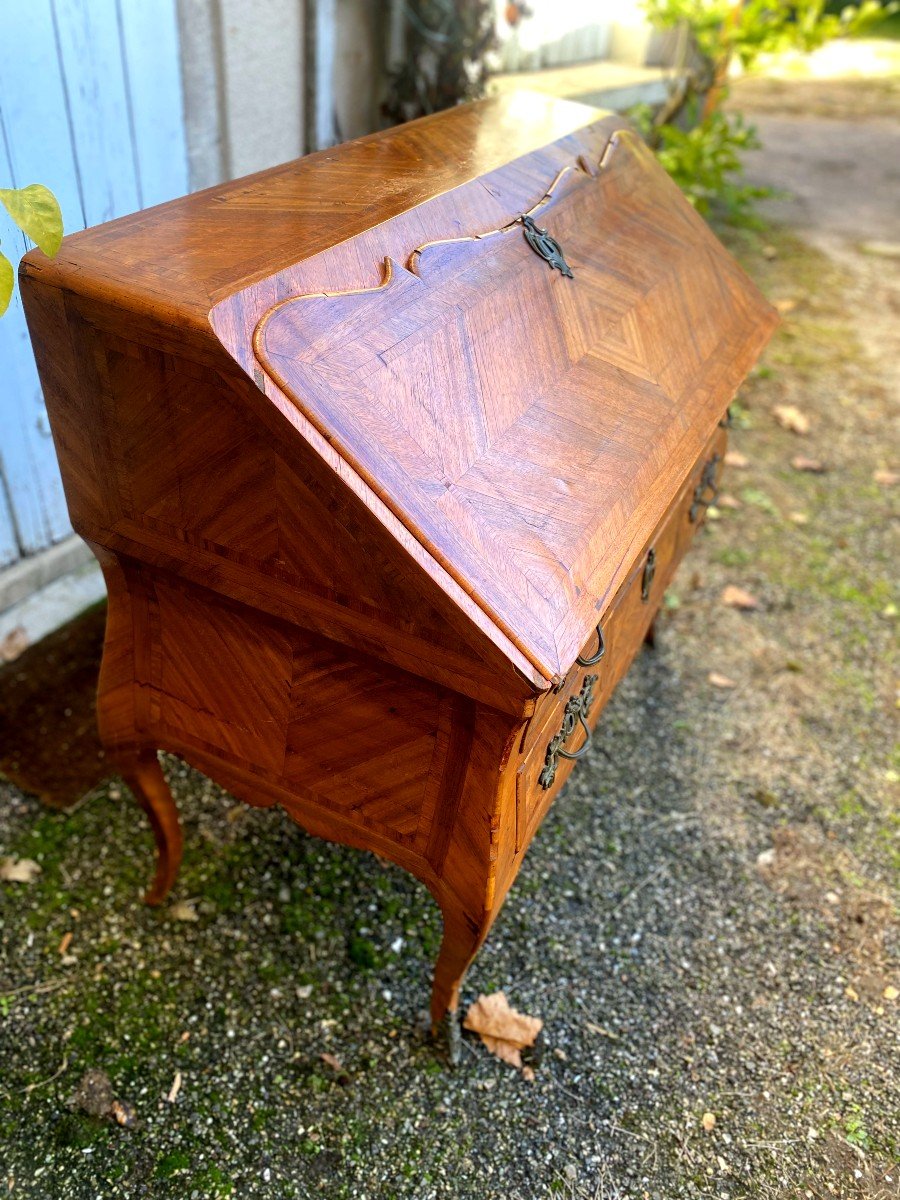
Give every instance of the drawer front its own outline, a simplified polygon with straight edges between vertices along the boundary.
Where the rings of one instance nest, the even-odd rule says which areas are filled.
[[[605,704],[642,645],[667,587],[716,493],[726,444],[725,430],[719,429],[629,576],[620,589],[596,631],[582,649],[578,659],[557,693],[546,696],[536,711],[522,742],[522,762],[516,780],[517,851],[526,847],[550,803],[572,771]]]

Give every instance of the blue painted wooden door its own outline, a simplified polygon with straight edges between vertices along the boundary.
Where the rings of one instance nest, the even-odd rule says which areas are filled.
[[[18,0],[0,6],[0,186],[20,187],[36,181],[50,186],[60,201],[67,233],[170,199],[189,190],[175,0]],[[70,532],[55,456],[18,292],[6,316],[0,320],[0,567],[61,539]],[[0,243],[12,259],[27,246],[0,208]]]

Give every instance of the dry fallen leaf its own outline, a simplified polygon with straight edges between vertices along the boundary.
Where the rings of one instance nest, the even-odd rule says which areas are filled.
[[[3,858],[0,862],[0,881],[23,883],[27,884],[32,883],[41,871],[40,865],[32,859],[21,859]]]
[[[737,683],[726,675],[715,672],[710,672],[708,676],[709,683],[718,688],[723,689],[732,689],[737,687]]]
[[[880,257],[893,258],[897,259],[900,258],[900,242],[873,240],[864,242],[860,245],[860,249],[863,253]]]
[[[811,458],[801,455],[797,455],[791,459],[791,466],[796,470],[804,472],[819,474],[825,473],[827,469],[825,464],[820,460]]]
[[[789,297],[775,299],[774,306],[780,315],[785,315],[795,310],[797,306],[797,300]]]
[[[893,486],[900,482],[900,472],[888,470],[876,470],[873,474],[873,481],[883,486]]]
[[[793,511],[788,514],[789,519],[794,523],[800,525],[806,525],[809,521],[809,517],[806,513],[798,511]]]
[[[724,605],[744,611],[751,611],[759,609],[759,601],[749,592],[734,585],[727,585],[721,594],[720,601]]]
[[[328,1052],[323,1052],[320,1056],[321,1060],[334,1071],[337,1078],[337,1082],[342,1086],[346,1086],[351,1082],[350,1077],[340,1060],[334,1055]]]
[[[509,1006],[505,995],[502,991],[489,995],[482,994],[470,1007],[463,1022],[464,1028],[477,1032],[488,1050],[496,1056],[522,1070],[523,1064],[520,1050],[533,1045],[543,1026],[543,1020],[517,1012]]]
[[[792,405],[776,405],[772,410],[774,417],[783,428],[800,435],[806,435],[810,429],[810,420],[800,409]]]
[[[176,1071],[172,1085],[168,1093],[166,1098],[169,1103],[175,1103],[176,1100],[182,1085],[182,1075],[180,1071]]]
[[[63,936],[58,947],[58,953],[64,957],[67,953],[70,945],[73,939],[73,934],[71,931],[67,931]]]
[[[702,1117],[702,1127],[707,1132],[711,1132],[716,1124],[716,1116],[711,1112],[705,1112]]]
[[[168,910],[168,917],[173,920],[195,922],[199,920],[199,916],[192,902],[188,901],[179,901],[172,905]]]
[[[586,1028],[591,1032],[616,1041],[620,1040],[619,1035],[618,1035],[604,1027],[591,1022],[586,1022]]]
[[[121,1127],[130,1129],[135,1127],[137,1120],[136,1113],[132,1106],[118,1099],[114,1099],[110,1105],[109,1114]]]
[[[728,450],[724,457],[725,466],[739,469],[743,469],[749,466],[750,460],[742,453],[736,450]]]
[[[900,995],[900,991],[895,985],[887,985],[883,992],[883,998],[890,1001],[896,1001]]]
[[[719,508],[735,510],[741,508],[742,504],[737,498],[730,494],[722,493],[717,498],[716,503]]]
[[[18,658],[28,647],[29,640],[24,626],[16,626],[0,640],[0,662],[11,662]]]

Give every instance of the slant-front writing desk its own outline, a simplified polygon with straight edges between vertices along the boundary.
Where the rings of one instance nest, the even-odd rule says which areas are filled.
[[[496,916],[541,820],[587,743],[592,725],[647,634],[663,593],[715,493],[724,450],[726,407],[772,331],[774,313],[621,118],[527,92],[456,109],[68,237],[56,261],[28,254],[21,281],[73,524],[104,565],[110,609],[99,689],[100,728],[108,753],[150,816],[160,853],[149,901],[160,902],[174,881],[182,848],[178,817],[156,756],[158,747],[176,753],[252,805],[279,805],[313,834],[378,852],[421,878],[441,907],[445,928],[430,1001],[434,1023],[456,1009],[461,979]]]

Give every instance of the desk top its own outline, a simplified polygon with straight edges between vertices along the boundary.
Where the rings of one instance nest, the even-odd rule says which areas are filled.
[[[776,315],[623,120],[573,103],[524,92],[452,110],[68,237],[53,264],[33,253],[23,269],[63,289],[139,316],[230,359],[295,432],[299,430],[333,470],[366,495],[385,526],[412,537],[435,564],[434,578],[451,580],[542,677],[552,681],[565,673],[659,524],[775,325]]]

